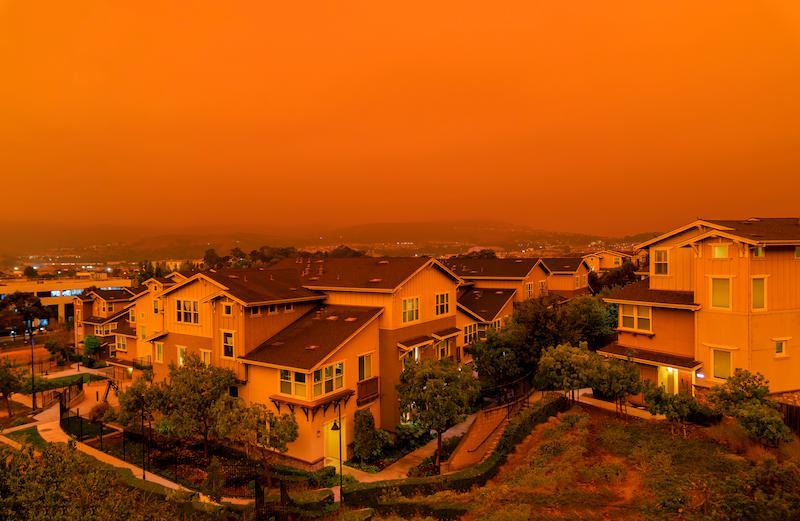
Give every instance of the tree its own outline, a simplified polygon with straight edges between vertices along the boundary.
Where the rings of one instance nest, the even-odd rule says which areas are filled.
[[[461,421],[478,395],[479,389],[477,381],[469,373],[461,371],[457,366],[448,361],[425,360],[420,363],[412,363],[400,374],[400,383],[396,386],[400,397],[400,408],[403,413],[413,415],[416,420],[427,429],[435,432],[437,437],[437,445],[436,468],[440,468],[440,458],[442,446],[442,434],[450,427]]]
[[[34,321],[49,318],[50,314],[47,308],[43,306],[40,299],[36,296],[30,293],[23,293],[17,291],[0,301],[0,307],[7,309],[11,313],[8,319],[12,322],[12,325],[21,329],[25,328],[32,333]]]
[[[792,441],[793,436],[791,430],[784,422],[781,413],[772,407],[752,401],[740,404],[734,411],[734,415],[747,434],[752,438],[767,446],[777,447],[780,443]]]
[[[220,400],[228,398],[229,388],[235,384],[235,374],[228,369],[207,365],[194,353],[190,353],[186,357],[182,366],[170,365],[169,383],[160,386],[160,410],[162,414],[155,427],[162,433],[182,438],[191,437],[200,437],[203,442],[205,456],[208,456],[209,439],[214,435],[219,424],[218,420],[222,410],[216,405]]]
[[[390,442],[388,433],[380,429],[376,429],[373,415],[370,409],[356,410],[354,418],[354,439],[353,450],[354,456],[362,463],[373,461],[381,456],[386,447]]]
[[[605,290],[609,290],[613,288],[619,288],[638,281],[639,277],[636,273],[636,268],[627,258],[620,267],[609,270],[593,277],[592,276],[595,272],[590,273],[589,284],[593,293],[597,294]]]
[[[642,391],[642,386],[639,371],[634,363],[615,359],[598,359],[595,367],[595,371],[592,377],[592,386],[593,392],[607,399],[613,400],[616,406],[617,413],[627,415],[627,398]]]
[[[506,327],[498,331],[492,330],[488,332],[486,338],[475,343],[469,348],[474,361],[474,368],[478,373],[483,385],[487,387],[492,387],[513,381],[529,372],[531,368],[530,362],[532,355],[530,347],[526,342],[527,332],[521,325],[512,322]]]
[[[238,247],[234,247],[230,252],[230,259],[232,263],[232,267],[237,268],[245,268],[251,266],[251,261],[247,253],[246,253]]]
[[[343,258],[362,257],[366,256],[366,252],[360,250],[356,250],[345,245],[340,245],[329,251],[327,256],[331,258]]]
[[[568,344],[562,344],[552,348],[545,349],[540,359],[537,376],[541,383],[547,387],[564,391],[571,399],[575,401],[575,391],[585,387],[591,386],[594,373],[598,360],[599,355],[592,352],[584,345],[574,347]]]
[[[567,329],[575,337],[571,338],[572,343],[586,342],[591,349],[596,349],[605,346],[613,339],[614,329],[616,325],[616,314],[612,312],[611,307],[598,298],[591,296],[581,296],[571,300],[564,305],[565,320]]]
[[[768,380],[759,373],[753,374],[746,370],[737,368],[732,376],[726,380],[724,384],[714,386],[710,391],[708,396],[710,401],[724,414],[733,415],[738,407],[744,403],[754,402],[763,405],[773,405],[772,401],[768,399],[769,389]]]
[[[212,457],[207,470],[207,475],[203,485],[203,489],[208,496],[214,501],[219,502],[222,498],[225,481],[219,460],[216,456]]]
[[[767,521],[796,519],[800,506],[800,467],[794,462],[779,463],[774,457],[767,457],[743,472],[731,473],[720,486],[720,493],[711,496],[710,519],[717,521],[735,520],[740,521],[748,520]]]
[[[221,267],[223,263],[223,259],[216,252],[213,248],[212,248],[205,251],[203,258],[203,262],[206,268],[209,269],[217,268]]]
[[[116,420],[121,424],[129,427],[142,426],[141,422],[144,420],[151,424],[163,404],[163,391],[162,387],[152,384],[152,382],[145,378],[139,378],[118,395],[119,407],[116,416]]]
[[[574,343],[577,339],[577,335],[572,334],[569,328],[569,321],[563,308],[554,297],[548,296],[541,298],[524,302],[515,308],[513,321],[526,329],[526,343],[530,348],[530,356],[527,362],[531,368],[535,368],[544,349],[566,343]]]
[[[84,354],[89,357],[94,357],[101,351],[102,343],[98,336],[92,335],[87,335],[84,339]]]
[[[24,270],[23,271],[24,276],[30,278],[36,278],[38,275],[38,271],[32,266],[25,266]]]
[[[649,409],[650,413],[654,415],[663,414],[670,421],[671,431],[674,434],[676,426],[682,433],[684,438],[687,436],[686,423],[690,415],[699,409],[699,405],[696,399],[691,395],[687,393],[680,393],[674,394],[666,392],[663,386],[657,385],[652,382],[648,381],[644,385],[644,397]]]
[[[13,394],[22,391],[24,383],[23,376],[19,369],[15,368],[6,357],[0,361],[0,393],[5,401],[9,417],[13,416],[11,404],[11,398]]]

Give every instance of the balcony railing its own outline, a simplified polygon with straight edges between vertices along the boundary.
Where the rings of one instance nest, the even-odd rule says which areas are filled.
[[[357,405],[362,405],[370,402],[378,398],[379,394],[379,377],[376,376],[371,378],[358,382],[357,387]]]

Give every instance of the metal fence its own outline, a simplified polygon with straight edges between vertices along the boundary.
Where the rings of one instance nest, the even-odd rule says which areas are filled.
[[[796,435],[800,436],[800,406],[779,402],[778,403],[778,409],[781,413],[784,421]]]

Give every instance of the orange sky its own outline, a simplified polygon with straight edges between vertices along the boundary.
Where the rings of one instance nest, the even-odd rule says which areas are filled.
[[[800,1],[747,0],[442,2],[92,1],[0,0],[0,192],[32,195],[42,220],[178,226],[217,222],[255,226],[467,219],[509,220],[549,229],[620,233],[669,228],[697,216],[800,215]],[[30,197],[3,196],[3,218],[20,219],[31,210]]]

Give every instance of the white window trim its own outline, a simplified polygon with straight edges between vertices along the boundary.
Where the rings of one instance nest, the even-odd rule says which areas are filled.
[[[188,351],[187,346],[176,345],[176,355],[177,359],[178,367],[182,367],[184,365],[186,356],[188,355]],[[183,350],[183,356],[180,355]]]
[[[154,362],[159,363],[163,363],[164,344],[161,342],[155,342],[154,345]],[[159,357],[159,351],[158,346],[161,346],[160,355]]]
[[[176,314],[174,317],[178,324],[195,326],[201,326],[200,315],[200,302],[195,299],[176,299]],[[193,318],[195,313],[194,306],[190,306],[189,313],[193,320],[187,321],[184,320],[184,315],[187,311],[183,309],[183,302],[189,302],[197,305],[196,308],[197,322],[194,322]],[[180,315],[177,313],[180,308]]]
[[[208,356],[208,363],[205,365],[209,366],[212,365],[211,356],[211,350],[205,349],[200,349],[200,358],[202,362],[204,359],[204,355],[207,354]]]
[[[779,359],[784,359],[789,357],[788,350],[790,341],[792,340],[792,337],[776,337],[770,338],[771,344],[771,350],[774,358]],[[779,354],[775,352],[775,344],[778,342],[783,342],[783,352]]]
[[[619,307],[618,329],[625,331],[636,333],[653,334],[654,329],[653,326],[653,307],[633,304],[620,304]],[[623,326],[623,306],[631,306],[633,309],[633,315],[624,315],[625,316],[632,316],[634,320],[634,328]],[[650,320],[650,329],[643,329],[639,327],[639,323],[640,319]],[[649,308],[650,312],[649,317],[640,316],[639,312],[639,308]]]
[[[228,330],[222,329],[220,336],[220,358],[230,360],[236,360],[236,331],[232,330]],[[230,333],[232,337],[233,356],[229,356],[225,355],[225,333]]]
[[[710,310],[731,312],[733,308],[733,279],[736,277],[732,275],[708,275],[709,307]],[[718,307],[713,305],[713,281],[716,279],[729,279],[729,284],[728,307]]]
[[[233,303],[227,302],[223,302],[222,305],[222,316],[224,316],[229,317],[233,315]],[[230,310],[228,311],[230,312],[226,312],[226,309]]]
[[[730,244],[726,243],[710,243],[711,249],[711,256],[710,256],[712,260],[731,260],[730,251]],[[718,257],[714,255],[715,248],[724,246],[725,250],[725,256],[721,257]]]
[[[768,280],[769,275],[751,275],[750,294],[750,308],[752,312],[757,313],[762,313],[768,311]],[[753,307],[753,279],[764,279],[764,306],[761,308],[757,308]]]
[[[373,361],[374,360],[376,351],[374,350],[357,354],[356,360],[358,365],[359,358],[370,355],[370,375],[362,380],[357,380],[359,382],[370,379],[375,376],[373,370],[374,366]],[[358,372],[359,368],[357,365],[356,369]]]
[[[331,363],[327,363],[323,366],[318,367],[310,372],[311,394],[311,399],[315,399],[319,397],[335,393],[337,391],[346,387],[346,365],[344,360],[339,360]],[[318,395],[314,394],[314,372],[318,370],[321,371],[321,380],[322,392]],[[325,370],[328,366],[332,368],[332,378],[333,386],[331,391],[325,391],[325,384],[326,380],[325,375]],[[342,386],[337,388],[336,385],[336,376],[335,369],[338,364],[342,364]]]
[[[757,260],[764,260],[766,257],[766,248],[762,246],[754,246],[749,249],[750,255],[751,258]],[[759,256],[758,256],[754,253],[759,249],[761,249],[763,255]]]
[[[450,292],[445,292],[443,293],[436,293],[434,298],[435,306],[435,316],[442,316],[446,315],[450,313],[450,298],[449,300]],[[440,305],[444,305],[444,311],[439,312]],[[443,302],[439,302],[439,297],[443,297]]]
[[[405,298],[401,299],[401,305],[400,309],[401,313],[401,323],[406,324],[417,322],[421,320],[421,300],[419,296],[412,296]],[[412,320],[405,320],[406,316],[406,312],[404,308],[404,303],[407,301],[416,301],[416,317]]]
[[[734,349],[722,346],[712,346],[710,352],[710,358],[711,372],[710,376],[713,381],[718,382],[724,382],[728,380],[725,378],[720,378],[715,376],[715,370],[714,353],[715,351],[728,352],[730,356],[730,370],[729,379],[735,372],[735,368],[733,364],[733,353]]]
[[[671,272],[670,266],[671,264],[670,259],[671,255],[670,253],[670,249],[666,248],[654,248],[652,258],[652,271],[651,276],[659,277],[663,277],[670,276]],[[663,274],[656,273],[656,264],[657,266],[656,257],[656,252],[660,251],[666,252],[666,273],[661,273]]]

